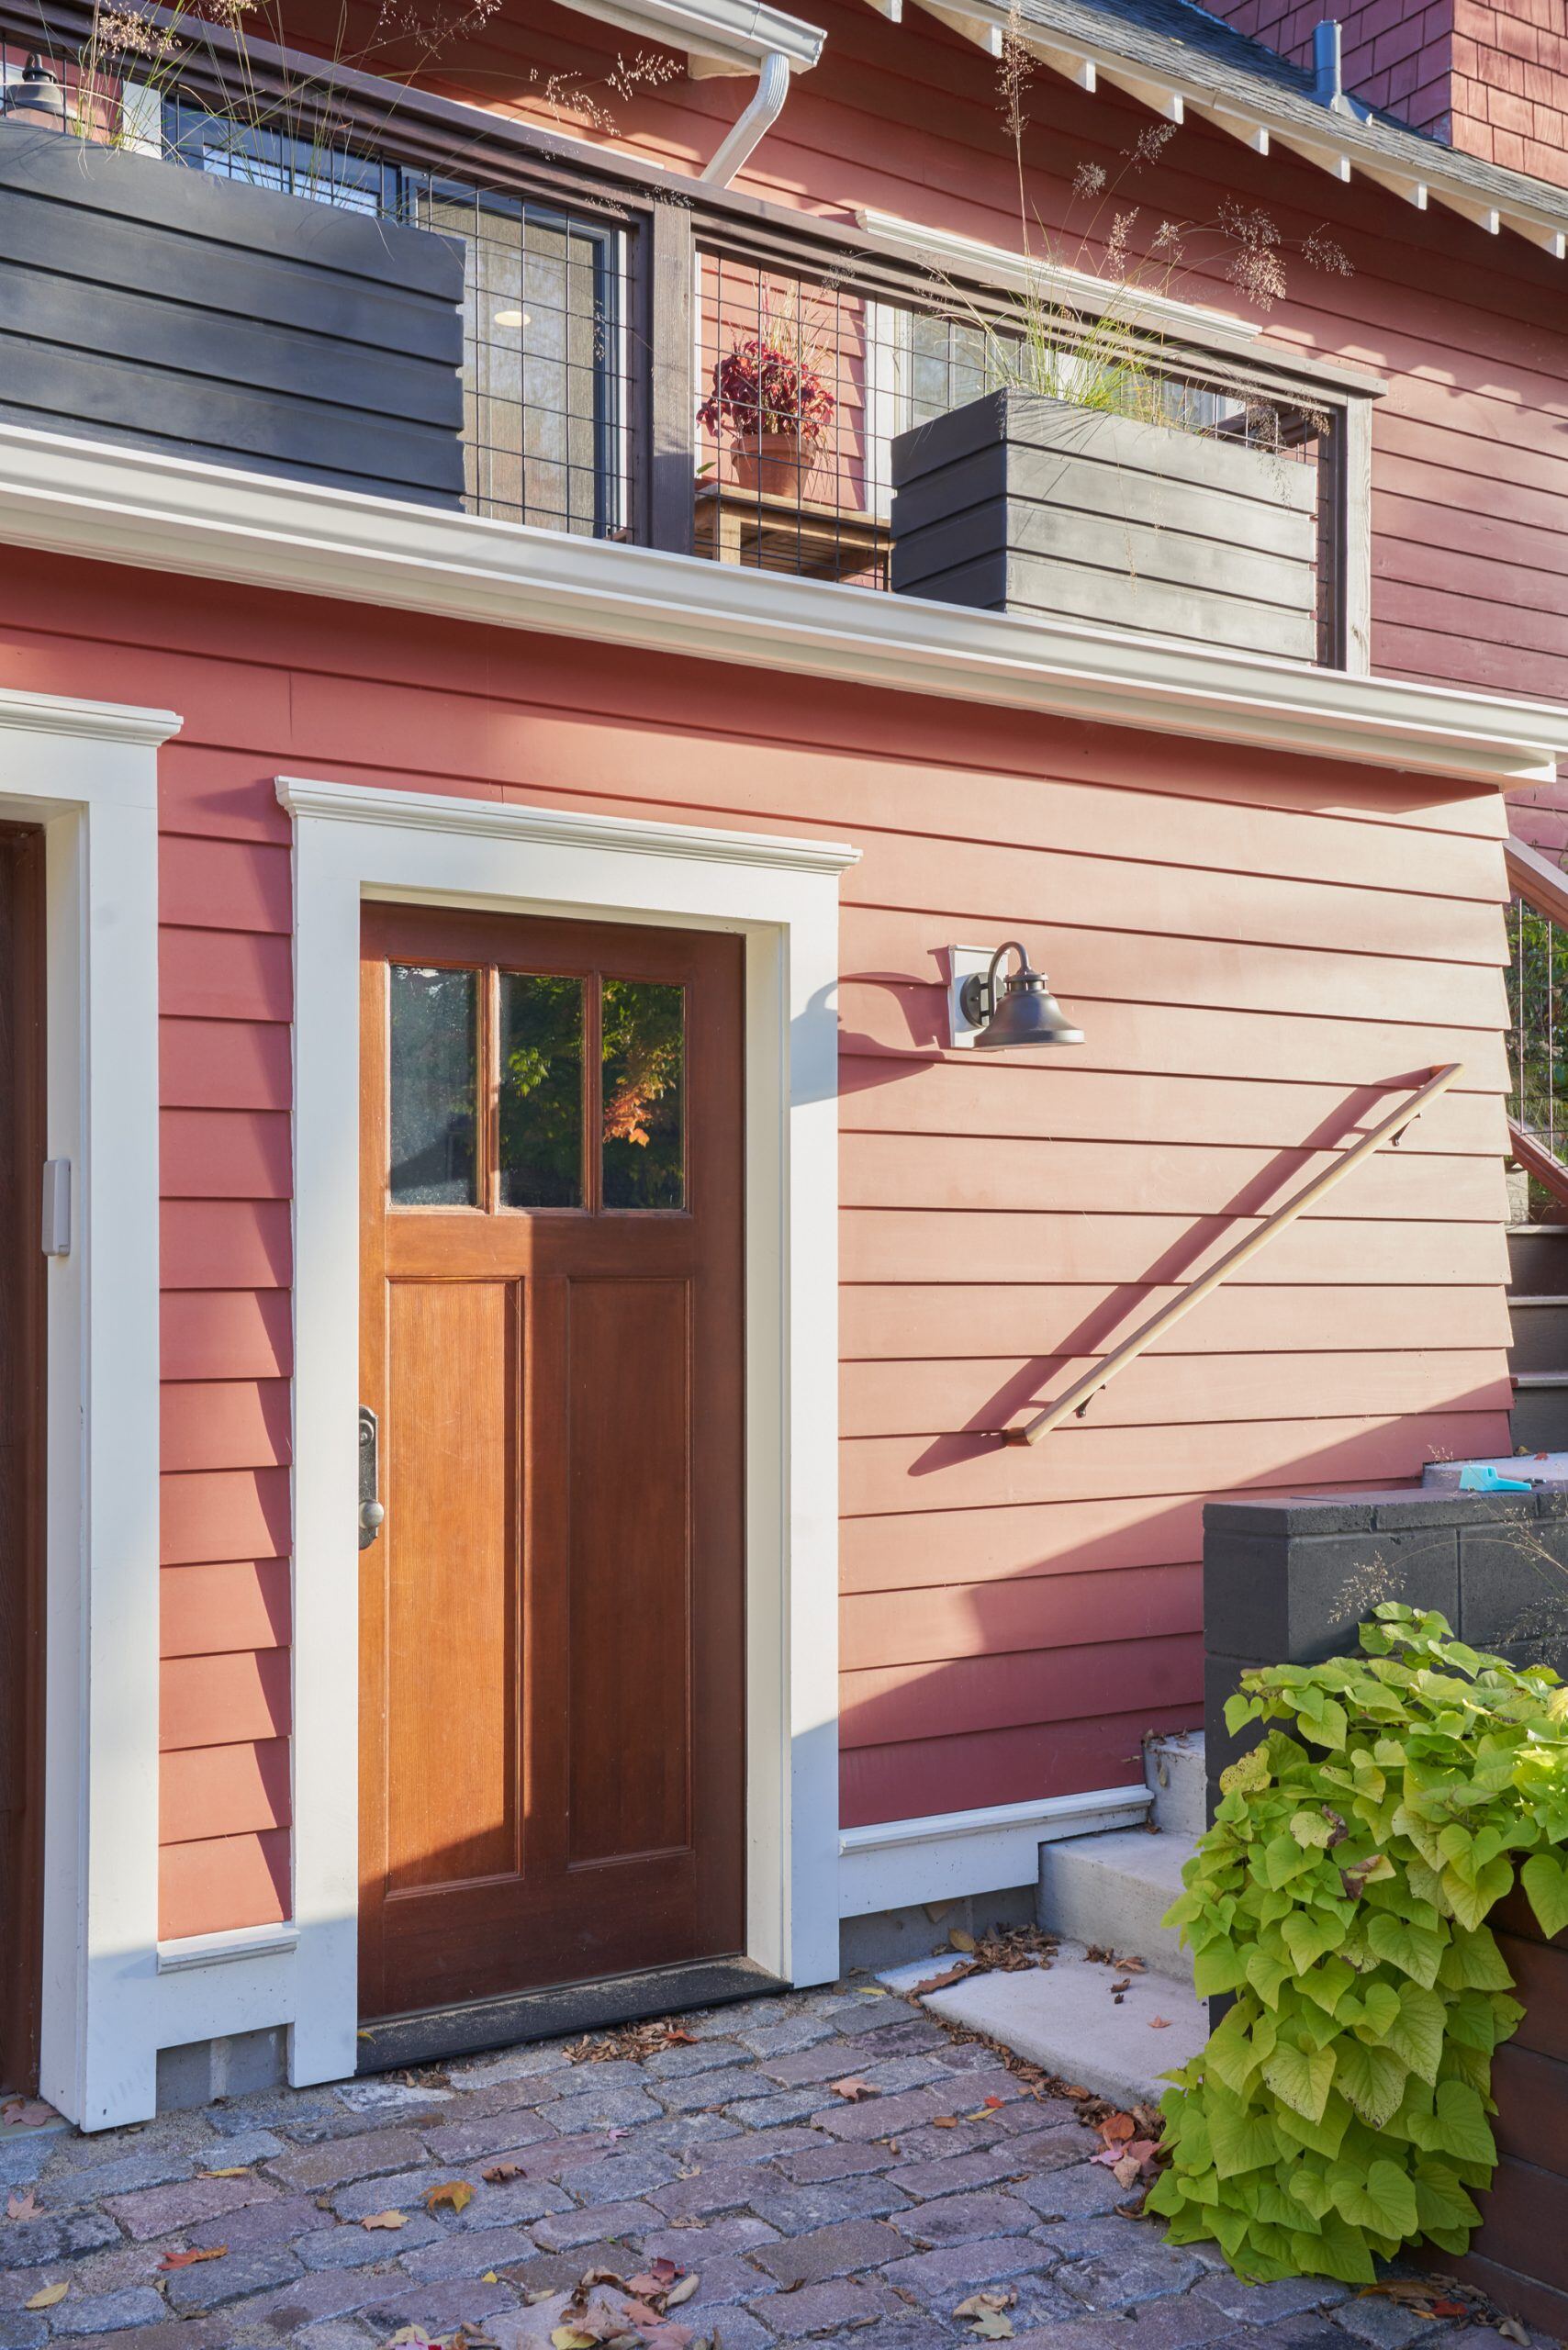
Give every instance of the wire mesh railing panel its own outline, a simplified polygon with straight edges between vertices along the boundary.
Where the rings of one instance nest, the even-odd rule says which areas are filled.
[[[887,588],[892,530],[891,449],[895,438],[1007,384],[1030,383],[1073,407],[1127,413],[1188,434],[1260,452],[1295,478],[1310,476],[1309,503],[1325,509],[1319,453],[1326,420],[1147,359],[1130,357],[1131,339],[1101,330],[1086,349],[1075,345],[1067,321],[1058,348],[1042,347],[1038,317],[1022,325],[1002,298],[983,309],[958,290],[934,285],[929,306],[864,293],[846,278],[794,274],[711,245],[698,255],[696,551],[734,564]],[[1320,655],[1332,643],[1333,532],[1317,527],[1305,592],[1316,601]]]
[[[1512,898],[1507,912],[1508,960],[1506,980],[1509,1025],[1509,1117],[1556,1157],[1563,1157],[1568,1138],[1568,1046],[1563,1028],[1563,1010],[1568,983],[1568,931],[1519,896]]]
[[[178,93],[149,91],[128,74],[118,80],[50,53],[48,64],[64,95],[52,123],[40,115],[38,126],[162,157],[168,163],[428,229],[459,241],[465,260],[462,381],[465,506],[476,513],[580,535],[623,537],[636,504],[636,447],[629,423],[633,406],[626,324],[627,251],[623,230],[570,209],[362,151],[311,127],[263,126],[231,119]],[[9,117],[16,113],[31,46],[0,41],[0,74]]]

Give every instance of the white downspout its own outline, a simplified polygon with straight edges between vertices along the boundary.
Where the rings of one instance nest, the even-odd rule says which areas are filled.
[[[784,53],[775,50],[764,57],[755,95],[700,176],[701,184],[720,187],[728,187],[781,112],[790,90],[790,62]]]

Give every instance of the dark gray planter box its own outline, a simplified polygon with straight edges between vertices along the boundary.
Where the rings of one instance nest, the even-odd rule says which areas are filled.
[[[1306,1663],[1357,1651],[1360,1623],[1383,1600],[1441,1612],[1460,1638],[1519,1667],[1541,1662],[1568,1676],[1568,1490],[1495,1495],[1400,1488],[1329,1495],[1212,1502],[1204,1509],[1204,1602],[1206,1756],[1212,1805],[1218,1771],[1261,1735],[1254,1725],[1232,1740],[1224,1728],[1224,1705],[1247,1668],[1281,1663]]]
[[[893,438],[890,584],[895,592],[998,610],[1035,612],[1308,662],[1316,658],[1316,465],[1030,394],[1003,389]]]
[[[463,253],[458,243],[437,235],[25,125],[0,123],[0,421],[452,508],[462,495]]]

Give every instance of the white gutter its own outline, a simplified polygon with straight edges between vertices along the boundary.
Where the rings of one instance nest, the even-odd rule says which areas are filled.
[[[728,188],[782,110],[790,90],[790,68],[789,58],[777,50],[764,60],[754,95],[700,176],[701,185]]]
[[[564,0],[569,8],[625,32],[687,54],[694,77],[762,73],[774,54],[783,54],[793,71],[810,70],[819,60],[826,36],[823,29],[758,0]]]
[[[1568,750],[1568,708],[1216,650],[1127,630],[1001,614],[596,540],[17,427],[0,425],[0,541],[99,564],[119,562],[163,572],[651,651],[665,658],[711,659],[790,675],[1249,745],[1275,759],[1292,754],[1484,782],[1500,790],[1556,778],[1556,757]]]

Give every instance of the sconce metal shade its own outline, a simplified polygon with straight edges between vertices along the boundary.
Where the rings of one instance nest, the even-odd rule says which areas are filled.
[[[51,128],[63,128],[65,114],[65,92],[52,60],[35,53],[28,55],[20,78],[5,88],[4,111],[9,116],[26,115]]]
[[[966,1016],[977,1024],[985,1022],[973,1040],[975,1049],[1003,1049],[1083,1044],[1085,1035],[1066,1017],[1043,975],[1033,968],[1021,943],[1010,940],[996,950],[985,979],[975,976],[966,982],[960,1001]],[[998,968],[1010,950],[1018,956],[1018,968],[1003,979],[999,1000],[997,985]]]

